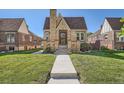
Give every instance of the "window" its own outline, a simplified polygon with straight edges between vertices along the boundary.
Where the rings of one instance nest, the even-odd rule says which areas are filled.
[[[7,43],[15,43],[15,35],[13,34],[7,34]]]
[[[15,51],[14,46],[9,46],[9,50],[11,51],[14,51],[14,49]]]
[[[30,36],[30,43],[32,40],[32,36]]]
[[[108,35],[106,33],[104,36],[104,39],[108,39]]]
[[[23,35],[22,37],[22,41],[25,41],[25,36]]]
[[[121,38],[121,42],[124,42],[124,37],[119,37]]]
[[[11,34],[11,43],[15,43],[15,38],[14,34]]]
[[[46,41],[49,41],[49,33],[46,33]]]
[[[84,33],[78,32],[77,35],[77,40],[84,40]]]
[[[8,34],[7,37],[7,43],[8,43],[12,42],[10,40],[10,34]]]
[[[34,40],[34,45],[36,45],[37,44],[37,40]]]
[[[84,38],[84,34],[82,32],[81,34],[81,40],[85,39]]]
[[[118,41],[120,42],[124,42],[124,37],[123,36],[119,36],[121,37],[118,37]]]
[[[77,33],[77,40],[80,40],[79,33]]]
[[[117,41],[119,41],[119,37],[117,37]]]

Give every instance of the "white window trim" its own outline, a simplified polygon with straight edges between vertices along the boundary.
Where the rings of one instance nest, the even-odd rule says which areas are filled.
[[[124,42],[124,36],[120,36],[119,38],[119,42]],[[123,39],[123,40],[122,41],[122,39]]]
[[[84,32],[77,32],[76,35],[76,40],[77,38],[77,33],[79,33],[79,41],[84,41],[85,36],[84,33]],[[83,39],[81,39],[81,34],[83,33]]]
[[[10,43],[15,43],[15,34],[13,33],[8,33],[6,39],[7,41],[5,42]],[[14,37],[11,36],[14,35]]]
[[[118,42],[124,42],[124,36],[119,36],[117,32],[116,34],[116,38],[119,38],[115,40]],[[123,40],[120,39],[123,38]]]

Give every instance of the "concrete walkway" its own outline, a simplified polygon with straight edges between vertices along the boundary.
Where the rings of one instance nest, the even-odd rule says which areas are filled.
[[[42,54],[43,52],[43,50],[38,51],[31,54]]]
[[[48,82],[48,84],[80,84],[79,80],[78,79],[77,73],[73,65],[69,56],[70,55],[57,55],[57,57],[54,64],[50,75],[51,77],[51,78]]]

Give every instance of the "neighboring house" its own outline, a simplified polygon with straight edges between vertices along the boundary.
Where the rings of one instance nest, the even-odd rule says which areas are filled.
[[[30,41],[29,44],[31,47],[32,48],[41,48],[42,41],[41,37],[40,37],[29,31],[30,35],[29,34],[29,39],[28,40]]]
[[[101,42],[101,46],[104,46],[110,49],[124,49],[124,36],[119,36],[119,31],[120,33],[121,28],[123,25],[122,21],[121,23],[120,21],[121,17],[119,18],[115,18],[117,17],[113,18],[115,17],[106,17],[103,24],[101,31],[101,39],[102,37]]]
[[[56,15],[56,9],[51,9],[50,12],[50,17],[46,17],[44,27],[44,49],[48,48],[46,47],[51,47],[53,49],[57,49],[61,46],[66,46],[68,49],[80,51],[80,44],[86,42],[87,38],[87,34],[86,36],[87,31],[87,27],[85,22],[84,17],[62,17],[61,15],[59,16]]]
[[[34,41],[33,37],[37,37],[35,36],[29,32],[28,27],[24,19],[25,18],[0,18],[0,51],[4,51],[15,50],[13,51],[22,50],[26,50],[30,49],[35,48],[35,47],[33,43]],[[38,42],[38,47],[36,48],[39,48],[39,39]],[[36,38],[35,40],[37,40]]]
[[[100,37],[101,30],[99,30],[94,33],[88,36],[88,42],[92,47],[92,49],[98,49],[96,50],[100,49],[100,45],[101,35]]]
[[[124,24],[120,22],[121,16],[120,18],[114,17],[106,17],[101,28],[100,32],[97,36],[99,37],[97,38],[96,39],[96,34],[94,34],[88,37],[88,40],[91,44],[93,41],[93,43],[99,40],[100,44],[100,48],[102,46],[104,46],[110,49],[124,49],[124,36],[119,36],[119,31],[120,33],[121,28],[123,25]],[[92,41],[91,39],[92,36]]]

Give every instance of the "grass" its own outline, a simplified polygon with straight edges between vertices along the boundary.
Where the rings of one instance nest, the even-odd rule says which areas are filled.
[[[16,52],[12,53],[0,54],[0,83],[3,84],[28,84],[32,83],[30,84],[39,83],[46,83],[47,79],[48,79],[49,73],[52,67],[55,57],[54,55],[50,55],[40,54],[41,55],[35,54],[29,54],[35,51],[38,51],[36,50],[31,50],[29,51],[24,51]]]
[[[115,51],[117,52],[113,51],[114,52],[106,51],[93,51],[89,53],[76,54],[72,54],[71,57],[73,63],[76,69],[79,74],[80,78],[80,82],[82,83],[97,84],[110,84],[117,83],[115,84],[120,83],[118,84],[124,83],[124,52],[122,51]]]

